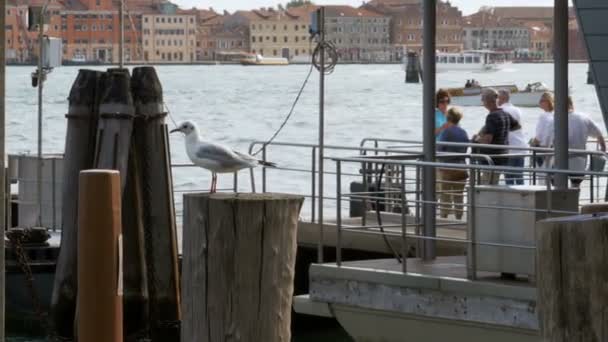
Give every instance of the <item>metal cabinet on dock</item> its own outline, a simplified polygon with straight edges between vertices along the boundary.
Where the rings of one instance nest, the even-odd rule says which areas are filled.
[[[18,225],[21,227],[31,227],[37,225],[38,217],[38,186],[37,179],[39,160],[37,156],[29,155],[11,155],[9,158],[9,181],[17,187],[18,191]],[[41,189],[42,201],[41,223],[43,227],[61,229],[63,166],[63,155],[44,155],[42,158],[42,185]]]
[[[475,242],[482,243],[535,247],[535,226],[537,221],[551,217],[569,215],[565,212],[578,213],[579,190],[574,189],[564,190],[552,190],[549,195],[546,186],[480,186],[475,188],[475,196],[474,203],[476,207],[474,217]],[[510,247],[503,247],[483,245],[477,245],[477,252],[476,256],[477,270],[483,271],[526,275],[533,278],[535,274],[535,250]]]

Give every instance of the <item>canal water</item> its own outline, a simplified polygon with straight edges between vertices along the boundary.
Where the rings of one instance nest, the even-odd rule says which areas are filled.
[[[219,66],[161,66],[157,68],[164,90],[166,105],[174,121],[191,120],[197,122],[205,139],[223,143],[240,151],[246,151],[252,141],[268,139],[281,124],[309,70],[309,66],[263,67]],[[422,86],[418,84],[405,84],[403,67],[399,65],[338,65],[334,73],[327,77],[326,100],[326,144],[358,146],[362,138],[373,137],[418,140],[422,139]],[[7,148],[9,153],[34,153],[36,149],[37,103],[36,89],[31,87],[30,75],[34,67],[8,67],[6,104],[7,116]],[[67,96],[78,71],[77,67],[60,67],[48,75],[44,96],[43,149],[45,153],[61,153],[64,148],[66,126]],[[468,79],[475,79],[483,85],[514,84],[521,88],[535,82],[553,83],[553,64],[513,64],[498,72],[486,73],[449,72],[437,75],[437,87],[462,87]],[[307,86],[291,120],[276,140],[281,141],[315,144],[317,140],[318,114],[318,77],[315,73]],[[571,64],[570,69],[570,83],[577,110],[586,113],[599,122],[603,122],[594,87],[586,84],[587,64]],[[178,220],[181,216],[181,194],[188,191],[207,190],[211,174],[198,168],[180,168],[174,170],[174,184],[177,191],[176,200]],[[294,341],[346,342],[351,340],[337,325],[329,325],[296,327]],[[309,167],[310,159],[302,150],[271,148],[267,158],[285,168],[296,169]],[[303,173],[294,174],[269,183],[267,190],[305,194],[310,192],[310,175]],[[483,108],[464,108],[463,126],[471,136],[481,128],[486,114]],[[171,139],[172,160],[175,164],[188,162],[182,136],[173,135]],[[523,110],[522,126],[530,139],[541,110],[532,108]],[[239,191],[250,191],[249,174],[243,172],[239,177]],[[220,188],[232,187],[232,175],[220,176]],[[327,177],[326,194],[335,192],[335,177]],[[11,342],[37,341],[31,338],[12,338]],[[311,212],[306,204],[303,209],[304,217]]]

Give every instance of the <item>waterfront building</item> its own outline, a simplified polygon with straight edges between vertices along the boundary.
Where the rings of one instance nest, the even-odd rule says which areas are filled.
[[[327,39],[333,42],[336,47],[341,61],[352,62],[385,62],[389,61],[391,56],[390,35],[390,17],[362,8],[356,8],[349,6],[326,6],[326,23]]]
[[[144,59],[146,62],[159,63],[190,63],[196,60],[196,48],[195,43],[197,24],[195,15],[177,13],[177,6],[170,8],[166,8],[158,14],[147,14],[143,15],[143,19],[142,30]]]
[[[249,51],[249,29],[250,19],[255,16],[250,11],[238,11],[232,14],[226,12],[222,15],[217,15],[206,19],[199,22],[196,39],[197,51],[196,49],[197,60],[230,60],[234,56],[242,56]]]
[[[515,20],[508,18],[501,18],[496,16],[490,8],[486,10],[482,10],[472,15],[463,18],[463,45],[465,50],[491,49],[491,50],[503,52],[514,58],[526,57],[529,53],[530,47],[530,32],[529,28]]]
[[[310,13],[317,8],[314,6],[302,6],[288,9],[282,9],[264,8],[252,11],[249,27],[250,41],[250,52],[264,56],[277,57],[282,57],[290,59],[305,59],[312,54],[313,45],[309,38]]]
[[[401,59],[405,50],[409,51],[422,52],[422,5],[420,0],[373,0],[363,5],[364,8],[392,17],[391,18],[390,28],[391,26],[390,39],[394,49],[394,59]],[[451,5],[449,1],[438,0],[437,5],[437,24],[436,43],[438,51],[447,52],[458,52],[462,50],[462,12],[456,7]]]
[[[61,22],[61,35],[63,39],[63,60],[84,59],[89,62],[116,63],[119,59],[120,29],[119,31],[120,20],[118,4],[110,0],[82,0],[78,2],[73,2],[60,14]],[[141,21],[143,13],[156,11],[153,4],[132,2],[126,10],[124,16],[124,61],[141,61],[142,57],[141,40]]]
[[[26,63],[35,61],[38,54],[38,31],[32,32],[28,31],[27,22],[28,6],[42,6],[43,2],[39,0],[33,0],[26,4],[13,0],[9,0],[6,5],[5,21],[6,33],[5,43],[6,49],[6,60],[13,63]],[[45,34],[52,37],[62,37],[62,32],[60,14],[65,8],[63,4],[56,0],[49,1],[48,10],[50,13],[46,28]]]
[[[530,34],[530,56],[532,59],[543,60],[548,60],[553,59],[553,32],[550,28],[546,26],[541,22],[529,22],[525,24],[529,28]]]

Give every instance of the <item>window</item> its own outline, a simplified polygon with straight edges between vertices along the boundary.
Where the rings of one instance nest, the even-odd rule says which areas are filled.
[[[183,18],[180,17],[179,19],[179,23],[183,23]]]
[[[160,18],[156,17],[155,19],[156,23],[159,23],[160,22]]]
[[[297,35],[295,38],[295,42],[299,42],[299,38]]]
[[[273,50],[273,55],[276,56],[277,56],[277,50]]]
[[[145,17],[144,20],[145,23],[148,23],[148,17]]]
[[[256,41],[256,37],[254,36],[252,36],[252,42],[255,43]]]
[[[277,37],[275,36],[273,36],[273,42],[276,43],[277,41]]]
[[[299,51],[297,48],[295,51],[295,56],[298,56],[299,55]]]
[[[288,43],[288,37],[286,36],[284,36],[284,42],[287,43]]]
[[[294,27],[295,31],[298,31],[299,27],[299,25],[295,25]]]

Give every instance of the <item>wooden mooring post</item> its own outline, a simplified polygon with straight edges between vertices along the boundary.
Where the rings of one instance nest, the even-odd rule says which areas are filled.
[[[291,340],[290,332],[291,312],[297,243],[297,225],[303,198],[299,196],[266,193],[262,194],[188,194],[184,196],[184,230],[182,292],[183,300],[182,342],[215,342],[234,341],[249,342],[287,342]]]
[[[123,313],[122,294],[123,290],[122,273],[122,244],[121,201],[120,176],[118,172],[113,170],[87,170],[80,173],[79,204],[79,221],[80,233],[78,237],[78,292],[77,299],[78,305],[77,341],[90,342],[123,342]]]
[[[153,341],[178,341],[180,332],[179,324],[181,320],[178,257],[177,231],[175,219],[171,164],[168,134],[168,130],[165,119],[162,85],[153,67],[138,67],[133,70],[131,88],[135,103],[136,116],[134,132],[134,148],[137,152],[138,175],[141,180],[143,216],[148,287],[150,298],[150,312],[149,316],[151,337]]]
[[[74,329],[74,321],[76,306],[77,284],[77,255],[78,209],[79,175],[80,171],[92,168],[95,148],[95,133],[97,125],[97,102],[98,86],[101,78],[102,72],[90,70],[80,70],[69,94],[69,107],[67,117],[67,128],[65,149],[62,200],[62,226],[61,247],[56,268],[53,293],[51,301],[52,321],[55,332],[61,337],[72,337]]]
[[[546,342],[595,342],[608,341],[608,214],[593,214],[558,218],[542,221],[537,224],[537,264],[538,298],[542,336]]]

